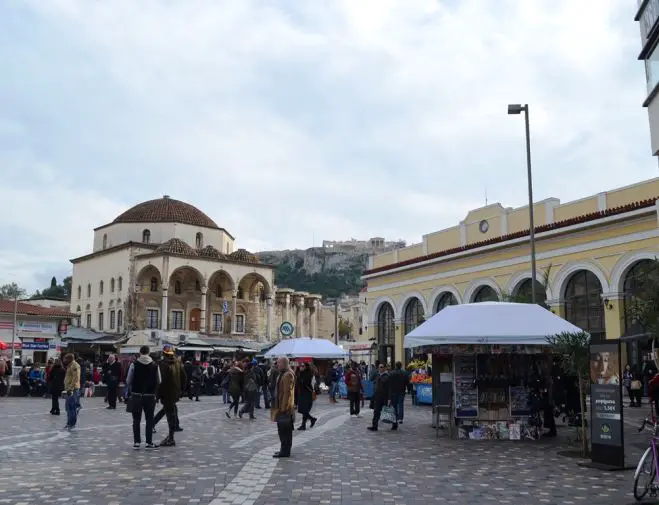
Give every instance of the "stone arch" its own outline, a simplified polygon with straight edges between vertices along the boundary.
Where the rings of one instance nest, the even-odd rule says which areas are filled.
[[[176,294],[173,288],[178,280],[181,284],[182,288],[182,294],[189,290],[197,290],[197,286],[200,289],[206,287],[206,280],[201,272],[195,267],[188,265],[184,265],[178,267],[173,270],[169,277],[168,284],[168,292],[172,295]]]
[[[163,283],[162,276],[159,269],[153,265],[150,264],[143,267],[139,272],[136,277],[136,283],[138,287],[140,292],[151,292],[151,279],[156,278],[159,289],[161,288]]]
[[[210,275],[208,282],[208,293],[216,298],[230,299],[233,291],[236,287],[236,283],[227,270],[218,270]]]
[[[435,309],[439,300],[444,294],[449,293],[453,295],[459,304],[463,303],[462,302],[462,298],[458,289],[453,285],[445,285],[434,288],[429,298],[431,315],[435,313]]]
[[[256,292],[260,284],[262,287],[262,296],[271,295],[272,291],[270,284],[264,276],[257,272],[250,272],[243,276],[239,281],[235,283],[236,289],[242,290],[243,294],[247,297],[247,301],[251,301],[258,293]]]
[[[656,260],[659,256],[659,252],[647,250],[645,251],[636,251],[627,253],[618,260],[612,270],[611,275],[610,289],[617,293],[623,293],[625,280],[627,274],[632,267],[637,263],[644,260]]]
[[[400,320],[404,317],[405,309],[412,299],[418,298],[422,305],[424,310],[424,314],[428,314],[427,305],[426,301],[422,294],[417,291],[406,293],[403,297],[402,301],[398,306],[398,311],[396,311],[396,306],[393,306],[396,319]]]
[[[493,278],[483,278],[472,281],[465,290],[464,294],[463,299],[466,303],[472,303],[473,300],[479,289],[485,286],[492,288],[500,299],[501,297],[501,290],[499,286]]]
[[[79,304],[76,308],[76,312],[78,313],[81,312],[81,308]]]
[[[506,293],[511,295],[515,295],[517,290],[524,281],[532,277],[530,271],[520,271],[513,274],[508,281],[506,288]],[[549,282],[545,289],[546,293],[546,300],[553,300],[553,291]],[[542,280],[546,274],[538,270],[536,273],[536,280],[542,285]]]
[[[397,306],[391,297],[385,296],[381,296],[383,297],[379,297],[373,302],[372,307],[369,313],[369,322],[374,325],[377,323],[377,315],[380,308],[384,303],[389,303],[393,309],[395,315],[397,312]]]
[[[585,270],[589,271],[595,275],[598,279],[602,288],[602,292],[606,293],[610,292],[610,285],[602,267],[593,260],[579,261],[581,262],[567,263],[559,270],[554,278],[554,293],[562,304],[565,300],[565,290],[570,279],[577,271]]]

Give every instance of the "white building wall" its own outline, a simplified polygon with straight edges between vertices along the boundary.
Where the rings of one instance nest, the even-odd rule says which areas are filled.
[[[81,314],[80,322],[81,326],[87,326],[87,314],[91,314],[91,328],[98,331],[99,313],[104,312],[104,326],[103,331],[110,332],[109,308],[111,304],[116,309],[122,308],[125,322],[125,302],[129,293],[130,258],[131,248],[127,248],[82,261],[73,265],[72,284],[71,312]],[[114,277],[116,286],[113,293],[111,289],[111,281]],[[121,291],[118,280],[121,276],[122,281]],[[144,252],[151,252],[146,249],[135,249]],[[87,289],[88,284],[91,288],[89,297]],[[103,280],[103,293],[99,290]],[[80,297],[78,297],[78,287],[80,287]],[[123,329],[115,327],[115,332]]]
[[[196,233],[201,233],[203,237],[203,246],[212,245],[222,252],[228,254],[234,251],[234,241],[225,231],[176,223],[118,223],[96,230],[94,234],[93,252],[104,250],[104,236],[105,238],[105,249],[131,241],[136,242],[142,242],[143,232],[148,229],[150,233],[150,243],[155,244],[163,243],[173,238],[179,238],[194,248],[196,244]]]

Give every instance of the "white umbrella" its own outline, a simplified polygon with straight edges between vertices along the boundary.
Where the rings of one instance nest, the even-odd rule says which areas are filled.
[[[404,348],[446,344],[485,344],[508,345],[549,345],[546,338],[563,332],[582,332],[583,330],[536,304],[497,302],[476,303],[448,306],[406,335],[404,341]]]
[[[346,358],[349,353],[344,349],[325,339],[314,339],[306,337],[282,340],[264,354],[264,358],[275,358],[280,357],[299,358],[338,359]]]

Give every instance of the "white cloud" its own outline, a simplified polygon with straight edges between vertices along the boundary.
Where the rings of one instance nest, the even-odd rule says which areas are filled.
[[[649,154],[643,66],[635,60],[640,43],[633,5],[623,0],[492,2],[481,0],[381,0],[265,3],[253,0],[128,1],[26,0],[0,5],[0,31],[12,40],[11,48],[0,49],[0,65],[13,78],[0,80],[0,160],[5,208],[16,209],[0,219],[0,267],[34,290],[44,269],[68,270],[67,259],[90,250],[92,228],[108,221],[130,205],[166,193],[198,206],[237,237],[240,246],[256,249],[307,247],[315,240],[381,235],[418,242],[422,234],[454,225],[487,196],[510,207],[526,203],[523,120],[505,115],[509,102],[530,103],[536,197],[554,196],[566,200],[655,176],[656,162]]]

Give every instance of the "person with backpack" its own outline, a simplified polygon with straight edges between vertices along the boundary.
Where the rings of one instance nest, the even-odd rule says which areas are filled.
[[[345,376],[346,387],[347,389],[347,394],[350,404],[350,416],[360,416],[360,402],[363,401],[363,388],[359,366],[355,363],[353,363],[351,368],[347,372]]]
[[[339,378],[338,371],[338,364],[334,363],[328,370],[325,379],[325,383],[329,390],[329,403],[337,403],[336,395],[338,388],[338,382]]]
[[[157,391],[161,381],[161,374],[159,366],[150,356],[150,350],[148,346],[141,346],[140,351],[140,356],[131,364],[127,374],[126,386],[130,388],[131,394],[130,400],[132,409],[134,445],[134,449],[139,449],[141,445],[141,432],[140,425],[143,412],[146,423],[146,449],[153,449],[157,447],[152,440]]]

